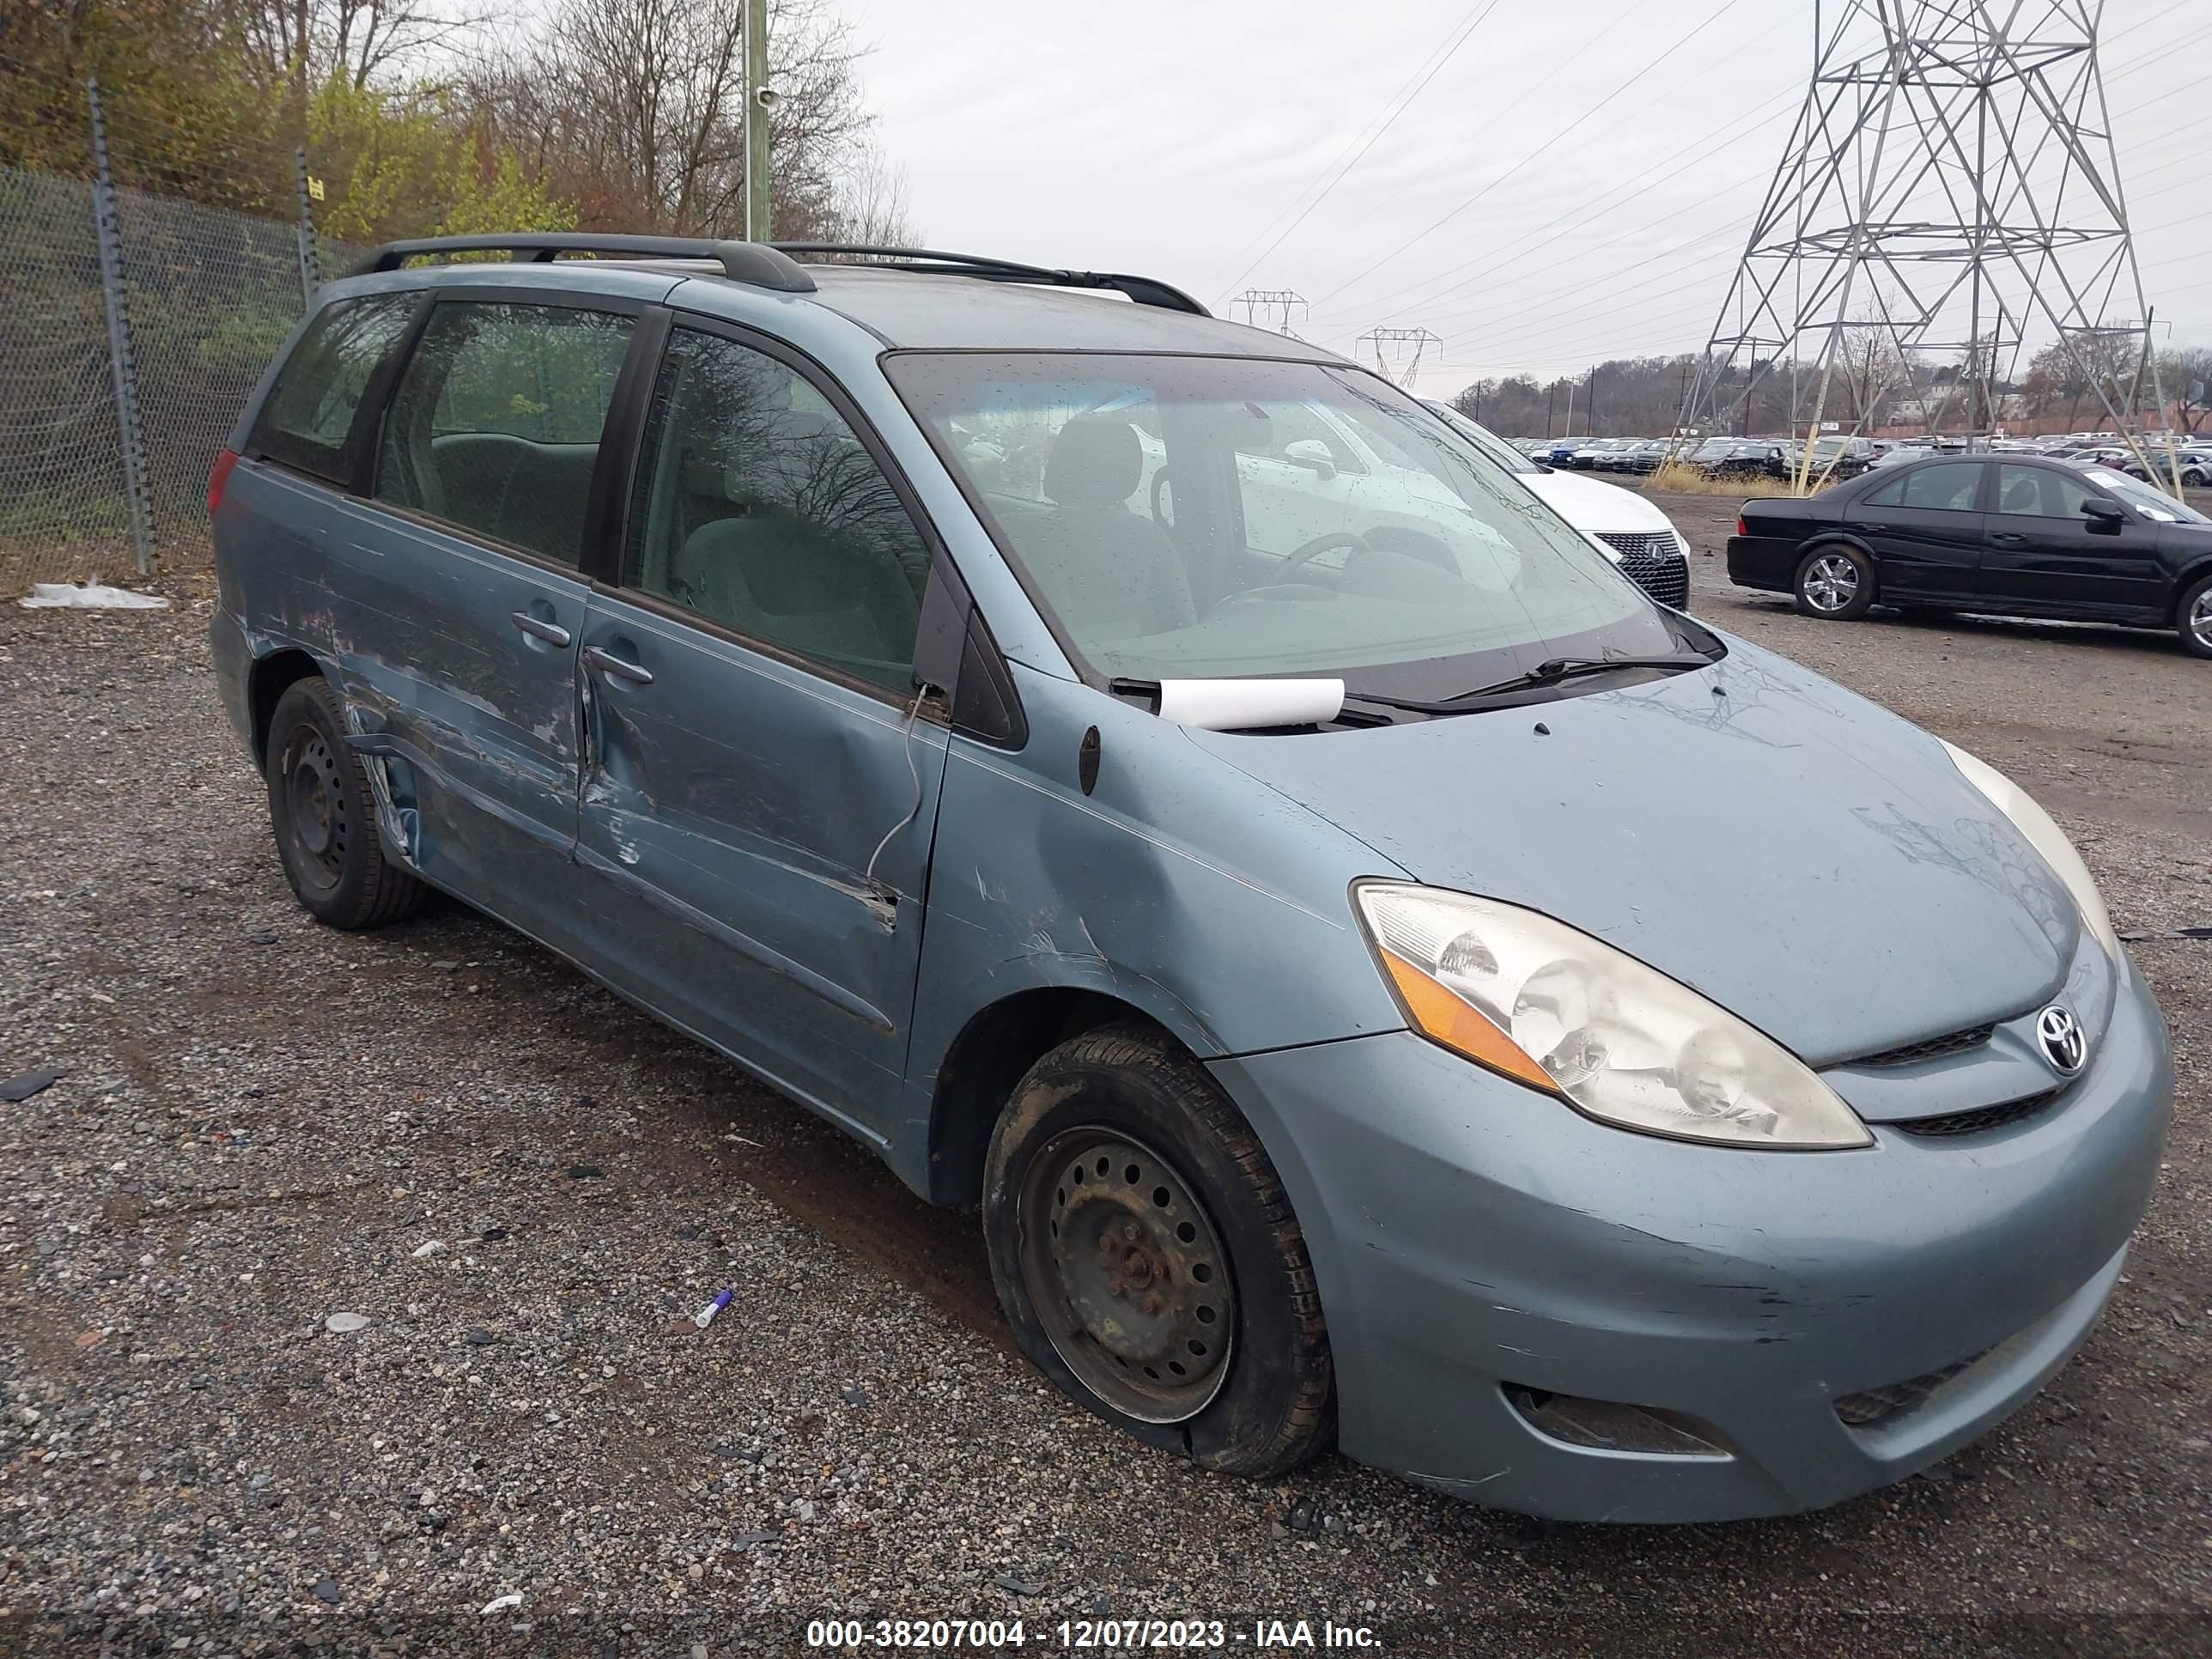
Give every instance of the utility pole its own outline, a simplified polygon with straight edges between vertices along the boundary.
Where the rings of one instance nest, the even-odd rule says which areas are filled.
[[[154,532],[144,434],[138,398],[135,355],[128,314],[127,293],[117,198],[111,172],[104,115],[97,79],[86,82],[95,166],[92,207],[107,335],[112,394],[115,401],[125,501],[134,545],[136,568],[142,574],[151,573],[154,559]]]
[[[1556,398],[1558,381],[1556,378],[1547,386],[1547,441],[1552,440],[1554,435],[1553,427],[1556,410]]]
[[[745,233],[747,240],[763,243],[772,238],[769,115],[780,95],[768,85],[767,0],[745,0],[743,21],[744,76],[744,140],[745,184]]]
[[[1590,371],[1589,379],[1592,394],[1588,401],[1588,412],[1587,416],[1590,435],[1594,437],[1598,435],[1596,409],[1597,405],[1598,366],[1594,365]]]
[[[1565,428],[1562,438],[1572,438],[1572,418],[1577,384],[1573,380],[1568,380],[1569,393],[1565,419]]]

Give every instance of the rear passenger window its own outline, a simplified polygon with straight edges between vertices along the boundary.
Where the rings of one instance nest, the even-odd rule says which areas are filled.
[[[628,316],[563,307],[466,301],[438,303],[407,367],[386,419],[376,498],[573,567],[580,562],[585,515],[602,431],[633,326]]]
[[[1905,477],[1901,506],[1940,510],[1972,510],[1975,505],[1983,471],[1981,464],[1968,462],[1937,465],[1915,470]]]
[[[915,523],[854,430],[807,379],[775,358],[729,340],[677,329],[655,387],[623,570],[623,585],[670,601],[713,623],[903,695],[913,691],[912,659],[930,555]]]
[[[337,301],[325,309],[309,326],[281,369],[257,423],[252,447],[282,462],[335,482],[344,482],[343,453],[358,407],[373,373],[404,331],[419,297],[411,292]]]

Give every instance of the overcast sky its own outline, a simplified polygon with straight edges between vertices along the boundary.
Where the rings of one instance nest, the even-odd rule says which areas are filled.
[[[905,172],[913,220],[928,245],[1065,265],[1135,270],[1188,287],[1222,315],[1246,289],[1296,290],[1310,303],[1296,331],[1343,351],[1376,325],[1431,330],[1444,342],[1425,360],[1419,389],[1446,396],[1480,374],[1574,373],[1605,357],[1695,349],[1704,344],[1800,101],[1812,54],[1814,0],[1383,0],[1226,4],[1199,0],[840,0],[874,51],[860,67],[885,154]],[[2212,345],[2212,4],[2204,0],[2108,0],[2102,58],[2142,277],[2165,341]]]

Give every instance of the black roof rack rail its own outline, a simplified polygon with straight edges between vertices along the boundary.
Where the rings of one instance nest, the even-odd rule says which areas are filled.
[[[821,255],[862,256],[878,267],[912,272],[957,275],[987,280],[1118,291],[1137,303],[1161,307],[1205,317],[1212,314],[1200,302],[1182,290],[1156,279],[1130,274],[1084,271],[1041,267],[993,258],[919,248],[822,242],[779,241],[768,246],[789,256]]]
[[[650,258],[688,258],[718,262],[729,279],[779,291],[801,294],[816,290],[815,282],[796,261],[771,246],[734,240],[671,236],[573,232],[520,232],[515,233],[453,235],[396,241],[379,246],[352,274],[362,275],[398,270],[410,258],[504,251],[523,262],[550,263],[568,253]]]

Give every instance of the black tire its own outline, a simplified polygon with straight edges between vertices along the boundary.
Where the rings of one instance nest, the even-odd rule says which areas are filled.
[[[2185,649],[2200,658],[2212,659],[2212,574],[2196,582],[2182,597],[2177,611],[2177,629]]]
[[[1799,613],[1826,621],[1853,620],[1863,616],[1875,602],[1879,586],[1872,562],[1861,550],[1840,543],[1826,543],[1811,549],[1801,561],[1793,581],[1793,593]]]
[[[1249,1125],[1203,1070],[1146,1026],[1126,1023],[1085,1032],[1046,1054],[1016,1087],[989,1146],[982,1211],[991,1268],[1000,1299],[1024,1353],[1073,1399],[1149,1444],[1184,1453],[1202,1467],[1250,1477],[1276,1476],[1329,1444],[1335,1425],[1331,1354],[1311,1262],[1279,1176]]]
[[[418,880],[386,859],[375,829],[373,792],[362,762],[343,739],[343,723],[335,696],[325,679],[316,674],[296,681],[283,692],[271,717],[264,773],[275,840],[288,878],[299,901],[319,922],[349,932],[379,927],[404,919],[418,908],[427,891]]]
[[[2180,482],[2185,488],[2204,488],[2212,479],[2212,476],[2195,470],[2185,470],[2181,475]]]

